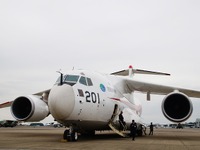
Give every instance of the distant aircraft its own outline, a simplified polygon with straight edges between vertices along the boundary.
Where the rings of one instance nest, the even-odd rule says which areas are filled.
[[[189,97],[195,97],[200,98],[200,91],[196,91],[192,90],[161,85],[148,83],[134,80],[132,75],[139,73],[139,74],[160,75],[171,75],[166,73],[147,71],[146,70],[134,69],[130,65],[128,69],[123,70],[109,74],[104,74],[82,70],[73,70],[68,72],[64,75],[60,72],[60,76],[52,88],[32,95],[18,97],[13,101],[4,103],[0,105],[0,108],[11,106],[11,112],[14,118],[20,121],[38,121],[42,120],[50,114],[60,123],[69,128],[71,130],[66,130],[63,135],[64,138],[72,140],[77,140],[78,136],[77,132],[84,134],[95,134],[95,130],[107,130],[111,129],[118,134],[122,136],[126,136],[123,131],[118,129],[120,125],[119,118],[120,111],[122,111],[126,125],[124,123],[124,129],[129,129],[130,123],[134,120],[139,124],[143,124],[141,117],[142,111],[142,107],[140,101],[134,98],[134,92],[139,91],[145,93],[147,96],[147,100],[150,100],[151,94],[166,95],[161,106],[164,116],[171,121],[178,123],[185,121],[192,115],[193,107]]]

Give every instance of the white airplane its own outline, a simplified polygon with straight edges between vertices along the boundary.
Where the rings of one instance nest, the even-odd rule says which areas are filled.
[[[107,130],[111,129],[118,134],[122,136],[126,136],[123,131],[119,130],[120,123],[119,120],[119,115],[122,110],[126,124],[124,128],[129,129],[129,126],[133,119],[137,124],[143,124],[141,117],[142,111],[142,107],[140,102],[134,98],[134,92],[139,91],[145,93],[147,96],[147,100],[150,100],[150,95],[153,94],[166,95],[161,106],[164,116],[171,121],[179,123],[185,121],[192,115],[193,107],[189,97],[195,97],[200,98],[200,91],[196,91],[192,90],[166,86],[137,81],[133,79],[133,74],[138,73],[156,75],[170,75],[166,73],[156,72],[134,69],[130,65],[128,69],[108,74],[104,74],[82,70],[74,70],[67,72],[64,76],[62,73],[51,89],[31,95],[18,97],[13,101],[4,103],[0,105],[0,108],[11,106],[11,112],[14,118],[19,121],[38,121],[42,120],[50,114],[55,118],[55,120],[62,124],[70,129],[65,131],[63,137],[69,140],[77,140],[78,136],[77,133],[88,134],[94,134],[96,130]]]

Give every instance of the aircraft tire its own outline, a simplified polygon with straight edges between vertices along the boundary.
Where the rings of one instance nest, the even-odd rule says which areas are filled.
[[[71,136],[72,140],[73,141],[77,141],[78,139],[78,134],[79,133],[75,132],[74,133],[73,132]]]
[[[73,132],[70,134],[69,130],[65,130],[63,135],[63,139],[67,140],[68,141],[77,141],[78,139],[78,133],[77,132]]]
[[[64,139],[68,141],[70,141],[69,130],[65,130],[63,135],[63,139]]]

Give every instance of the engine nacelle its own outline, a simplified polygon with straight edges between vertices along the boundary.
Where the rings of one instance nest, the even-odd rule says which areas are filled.
[[[173,122],[182,122],[188,119],[191,115],[193,111],[193,108],[192,103],[189,98],[188,96],[183,93],[177,92],[171,92],[173,93],[169,93],[164,99],[162,103],[162,111],[165,117],[169,120]]]
[[[39,121],[44,119],[44,118],[48,116],[49,112],[48,106],[44,101],[40,99],[36,96],[32,95],[27,95],[29,96],[22,96],[15,99],[12,104],[11,109],[12,114],[15,119],[21,121]]]

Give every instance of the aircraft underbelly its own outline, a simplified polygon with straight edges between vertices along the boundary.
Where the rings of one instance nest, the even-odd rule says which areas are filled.
[[[87,131],[92,130],[107,130],[109,129],[108,122],[96,121],[80,121],[72,120],[68,120],[66,121],[62,121],[61,123],[66,126],[71,126],[69,125],[74,124],[80,129],[89,130]]]

